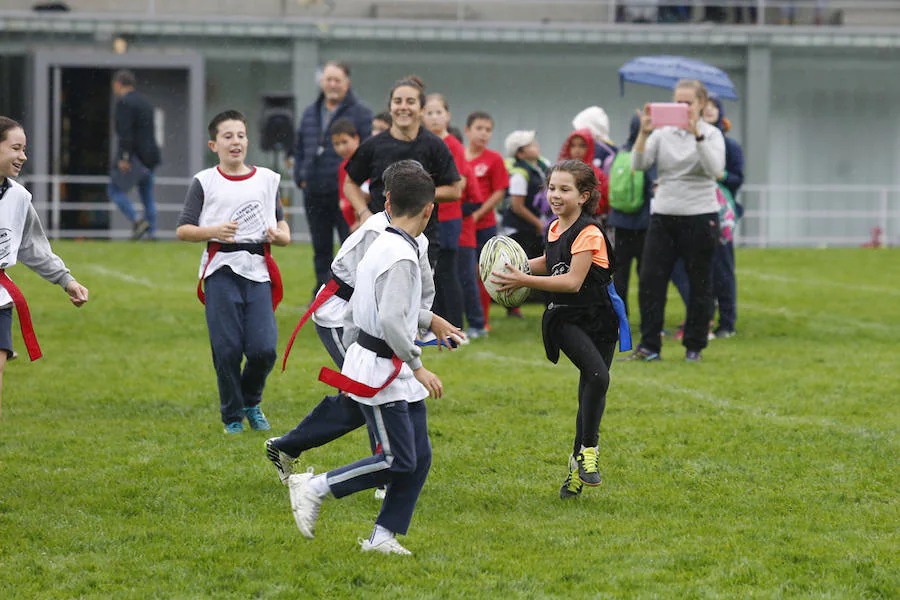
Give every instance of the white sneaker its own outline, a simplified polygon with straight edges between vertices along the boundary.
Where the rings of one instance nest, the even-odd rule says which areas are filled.
[[[362,552],[375,551],[386,554],[411,555],[413,554],[401,545],[396,538],[392,537],[387,539],[376,545],[374,545],[367,539],[358,538],[358,543],[360,544]]]
[[[374,494],[375,499],[381,501],[385,500],[386,494],[386,489],[382,488],[376,488]]]
[[[460,346],[462,345],[466,345],[470,343],[468,336],[465,331],[458,334],[454,333],[449,334],[449,336],[456,344]]]
[[[314,493],[310,485],[310,481],[314,474],[312,467],[305,473],[290,475],[287,482],[290,492],[291,503],[294,519],[301,534],[310,539],[314,538],[315,526],[323,499]]]
[[[293,463],[294,459],[276,447],[274,441],[278,438],[270,438],[265,443],[266,453],[269,460],[273,463],[277,470],[278,475],[283,485],[287,485],[288,479],[293,473]]]

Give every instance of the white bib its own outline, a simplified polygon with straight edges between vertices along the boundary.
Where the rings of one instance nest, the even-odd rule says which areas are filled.
[[[17,264],[17,256],[22,240],[25,223],[32,197],[31,193],[12,179],[8,179],[10,187],[0,200],[0,269],[7,269]],[[5,306],[12,303],[12,298],[4,288],[0,287],[0,306]]]
[[[208,227],[235,220],[239,226],[233,243],[266,243],[266,228],[277,226],[275,215],[280,175],[266,168],[254,167],[248,175],[235,177],[223,174],[217,166],[200,172],[195,177],[203,187],[204,201],[198,223],[200,227]],[[261,282],[270,281],[264,257],[244,251],[218,253],[207,268],[208,253],[204,251],[198,275],[203,276],[204,268],[207,277],[223,266],[229,266],[234,273],[252,281]]]
[[[371,245],[385,229],[389,224],[386,210],[375,214],[364,222],[362,226],[349,236],[342,245],[331,265],[331,270],[334,276],[355,289],[356,275],[358,263]],[[343,319],[348,305],[347,301],[335,295],[330,298],[317,309],[312,316],[313,322],[321,327],[334,328],[343,327]],[[428,241],[423,233],[416,238],[419,248],[420,265],[428,262]],[[433,298],[422,299],[422,308],[430,309]]]
[[[379,320],[375,298],[375,285],[377,278],[400,260],[409,260],[415,264],[418,272],[419,252],[403,236],[386,230],[372,245],[357,268],[356,287],[350,301],[355,325],[370,335],[380,339],[385,337]],[[347,350],[342,373],[354,380],[374,387],[380,387],[393,371],[393,365],[391,359],[377,357],[376,353],[363,348],[358,344],[354,344]],[[364,398],[351,394],[356,401],[371,405],[376,405],[403,400],[409,402],[422,400],[428,396],[428,390],[415,377],[407,364],[403,364],[398,376],[390,385],[371,398]],[[421,277],[417,277],[409,297],[394,300],[409,303],[405,327],[411,341],[417,334],[418,311],[421,300]]]

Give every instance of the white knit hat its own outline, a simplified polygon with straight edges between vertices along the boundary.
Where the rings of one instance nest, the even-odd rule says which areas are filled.
[[[572,122],[573,128],[577,130],[586,128],[590,130],[595,142],[608,142],[610,125],[608,116],[604,109],[598,106],[590,106],[576,115]]]
[[[516,130],[509,134],[506,139],[504,145],[507,156],[514,158],[518,150],[523,147],[528,145],[534,141],[537,132],[533,130]]]

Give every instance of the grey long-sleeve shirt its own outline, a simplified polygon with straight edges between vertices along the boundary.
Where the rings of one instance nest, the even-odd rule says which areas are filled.
[[[698,143],[690,132],[674,127],[665,127],[654,131],[647,140],[644,152],[632,151],[632,169],[644,171],[656,164],[658,189],[651,203],[652,214],[677,215],[694,215],[718,212],[718,202],[716,194],[716,181],[723,176],[725,167],[725,143],[721,132],[715,127],[700,120],[697,128],[705,137],[704,141]]]
[[[407,260],[402,260],[394,264],[376,279],[375,286],[376,308],[384,335],[384,339],[398,357],[413,370],[422,367],[421,350],[409,336],[406,326],[407,313],[412,305],[408,302],[396,300],[400,298],[409,299],[413,292],[416,277],[423,276],[419,265]],[[353,324],[352,305],[350,303],[346,314],[343,340],[345,347],[349,347],[358,338],[358,328]],[[425,308],[418,308],[418,327],[429,327],[433,313]]]
[[[48,282],[58,284],[64,288],[74,279],[64,263],[52,250],[34,207],[29,205],[26,217],[22,239],[18,252],[17,260],[27,266]]]

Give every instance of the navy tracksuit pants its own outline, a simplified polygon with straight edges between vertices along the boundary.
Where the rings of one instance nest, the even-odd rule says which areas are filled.
[[[222,267],[205,279],[204,286],[206,297],[205,309],[210,338],[213,361],[218,384],[222,422],[226,424],[243,421],[244,416],[243,409],[258,405],[261,401],[266,379],[274,366],[277,356],[277,328],[272,303],[271,283],[267,282],[254,282],[235,274],[230,268]]]
[[[367,423],[358,403],[342,394],[327,396],[292,430],[276,440],[275,446],[283,452],[295,458],[303,452],[324,445],[349,433]],[[345,351],[342,340],[343,328],[328,328],[316,324],[317,334],[338,368],[342,368]],[[377,443],[369,430],[370,447],[374,455],[377,448]]]
[[[417,502],[431,466],[432,452],[427,426],[427,413],[425,400],[409,403],[401,401],[378,406],[359,405],[365,418],[367,426],[381,448],[381,452],[327,473],[327,482],[334,496],[338,498],[383,485],[387,485],[387,493],[375,523],[397,534],[406,534]]]

